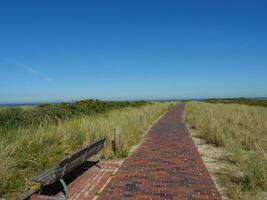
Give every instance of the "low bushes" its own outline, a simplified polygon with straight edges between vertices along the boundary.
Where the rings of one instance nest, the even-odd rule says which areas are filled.
[[[0,112],[0,129],[5,129],[16,128],[20,127],[23,128],[31,126],[36,126],[42,123],[52,123],[50,122],[56,123],[60,120],[70,119],[76,116],[88,115],[96,113],[102,113],[114,109],[122,108],[127,107],[139,107],[149,103],[144,101],[128,102],[114,102],[110,101],[88,100],[83,100],[73,103],[49,104],[45,104],[36,106],[31,109],[23,109],[18,107],[1,109]]]
[[[202,100],[205,102],[212,103],[216,103],[233,104],[241,104],[245,105],[260,106],[267,107],[267,99],[255,99],[239,98],[230,98],[226,99],[210,99]]]

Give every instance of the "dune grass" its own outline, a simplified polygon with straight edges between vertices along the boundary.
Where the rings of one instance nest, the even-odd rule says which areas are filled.
[[[47,167],[55,163],[65,155],[69,154],[75,150],[103,136],[108,136],[101,156],[106,159],[122,158],[127,156],[131,148],[135,145],[139,143],[145,131],[151,123],[170,108],[171,103],[153,103],[152,105],[148,105],[137,108],[126,108],[105,113],[71,119],[54,125],[38,125],[40,126],[24,129],[20,129],[8,130],[11,132],[1,136],[0,145],[0,158],[1,162],[0,169],[0,197],[10,199],[31,187],[32,187],[28,178],[38,171]],[[112,139],[113,129],[118,126],[120,130],[117,155],[112,150]]]
[[[196,102],[187,102],[184,117],[187,123],[193,126],[193,128],[199,130],[202,138],[208,142],[225,148],[233,155],[229,160],[238,166],[243,175],[238,180],[231,177],[224,177],[225,186],[228,188],[228,194],[231,199],[257,199],[259,194],[267,191],[267,159],[266,155],[267,145],[267,108],[233,104],[215,104]]]

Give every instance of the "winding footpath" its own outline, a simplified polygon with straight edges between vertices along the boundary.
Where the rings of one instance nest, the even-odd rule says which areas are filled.
[[[180,104],[168,112],[156,123],[152,126],[141,145],[123,162],[118,171],[96,199],[101,200],[109,200],[132,199],[143,200],[154,199],[199,200],[205,199],[220,200],[220,195],[199,154],[194,144],[187,128],[182,119],[184,108],[184,104]]]

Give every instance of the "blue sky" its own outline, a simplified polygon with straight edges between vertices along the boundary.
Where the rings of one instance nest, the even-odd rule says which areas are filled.
[[[0,1],[0,103],[27,102],[64,101],[88,98],[113,99],[157,99],[180,98],[233,97],[245,96],[250,97],[267,96],[267,1],[238,0],[232,1],[196,0],[182,1],[166,0],[158,1],[154,0],[88,1],[49,0],[43,1]]]

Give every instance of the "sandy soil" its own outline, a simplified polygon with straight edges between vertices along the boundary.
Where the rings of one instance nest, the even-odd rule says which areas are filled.
[[[232,164],[227,158],[227,157],[231,156],[229,152],[228,152],[224,149],[220,147],[215,147],[214,145],[208,144],[207,145],[206,141],[200,138],[200,135],[197,130],[193,129],[188,125],[187,126],[192,136],[194,143],[198,150],[204,162],[214,181],[221,195],[224,200],[228,200],[229,199],[226,194],[226,189],[221,182],[219,178],[220,176],[224,176],[228,174],[230,169],[233,173],[238,175],[241,172],[239,172],[237,167]]]

